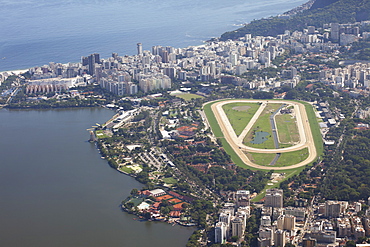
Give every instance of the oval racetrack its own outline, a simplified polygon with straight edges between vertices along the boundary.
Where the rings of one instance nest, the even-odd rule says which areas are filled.
[[[293,106],[296,114],[298,131],[299,131],[300,140],[298,144],[287,148],[275,149],[262,149],[250,147],[243,144],[243,140],[254,124],[260,116],[269,101],[269,100],[249,100],[230,100],[212,103],[211,107],[212,111],[222,132],[224,137],[235,152],[245,164],[253,168],[264,169],[284,170],[301,167],[313,162],[316,158],[317,154],[310,126],[305,107],[302,103],[280,100],[276,100],[270,101],[270,103],[285,104]],[[263,153],[286,153],[303,149],[307,147],[308,148],[309,156],[303,161],[293,165],[281,167],[271,166],[264,166],[253,163],[244,152]],[[229,120],[222,107],[223,105],[233,103],[244,103],[261,103],[261,105],[245,128],[239,136],[236,135],[234,130],[231,125]]]

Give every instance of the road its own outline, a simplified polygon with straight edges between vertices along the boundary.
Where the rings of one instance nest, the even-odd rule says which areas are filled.
[[[281,100],[271,101],[269,102],[290,105],[294,106],[294,110],[296,114],[297,124],[300,137],[300,140],[298,144],[288,148],[270,149],[260,149],[246,146],[242,143],[245,137],[259,117],[268,103],[268,100],[229,100],[227,101],[217,102],[212,104],[211,108],[226,140],[240,158],[245,164],[254,168],[271,170],[272,166],[261,166],[250,161],[243,151],[259,153],[283,153],[295,151],[303,149],[307,147],[309,152],[308,158],[300,163],[289,166],[281,167],[273,167],[274,170],[283,170],[301,167],[306,165],[314,161],[317,155],[312,134],[304,104]],[[222,108],[223,105],[231,103],[240,103],[261,103],[260,107],[242,132],[240,136],[236,135],[225,113]]]

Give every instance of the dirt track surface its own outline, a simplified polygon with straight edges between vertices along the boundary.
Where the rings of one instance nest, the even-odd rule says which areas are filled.
[[[261,149],[249,147],[243,144],[243,140],[256,121],[259,117],[269,101],[267,100],[227,100],[229,101],[224,101],[213,103],[211,107],[212,111],[215,116],[217,121],[226,140],[236,153],[246,165],[254,168],[263,169],[285,170],[304,166],[314,161],[317,155],[311,130],[304,104],[282,100],[270,101],[270,103],[277,103],[291,105],[293,106],[296,113],[297,124],[300,137],[300,141],[298,144],[291,147],[278,149]],[[280,167],[270,166],[261,166],[250,161],[243,151],[258,153],[285,153],[300,150],[307,147],[308,148],[309,154],[308,158],[300,163],[289,166]],[[261,103],[260,107],[242,132],[239,137],[236,135],[222,107],[223,105],[231,103]]]

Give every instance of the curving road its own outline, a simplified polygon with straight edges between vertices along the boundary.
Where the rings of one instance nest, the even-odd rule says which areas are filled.
[[[278,149],[262,149],[250,147],[243,144],[243,140],[249,131],[262,113],[268,102],[268,100],[230,100],[213,103],[211,106],[212,111],[220,127],[225,139],[245,164],[253,168],[264,169],[285,170],[304,166],[314,161],[317,155],[311,130],[304,104],[281,100],[269,101],[272,103],[279,103],[293,106],[296,114],[298,130],[300,137],[300,141],[298,144],[291,147]],[[261,166],[250,161],[243,151],[259,153],[285,153],[299,150],[308,147],[309,155],[306,160],[294,165],[283,167]],[[230,123],[228,118],[222,108],[223,105],[231,103],[261,103],[261,105],[245,128],[239,136],[236,135]]]

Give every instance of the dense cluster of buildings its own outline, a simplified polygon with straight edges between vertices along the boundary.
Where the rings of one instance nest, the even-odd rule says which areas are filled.
[[[305,217],[305,212],[300,209],[287,208],[284,215],[283,212],[283,191],[279,189],[267,189],[264,204],[262,211],[261,221],[258,241],[260,246],[284,246],[290,233],[288,235],[288,231],[294,231],[295,229],[296,217],[303,221]],[[215,243],[224,243],[231,240],[235,236],[237,236],[239,241],[243,240],[246,224],[246,220],[250,214],[250,191],[240,190],[233,195],[235,203],[226,203],[220,212],[219,219],[215,226]]]
[[[81,59],[81,63],[58,64],[54,63],[40,67],[30,69],[31,79],[28,83],[35,84],[34,80],[57,78],[71,78],[82,77],[85,83],[98,83],[104,88],[118,95],[129,95],[136,94],[139,89],[145,93],[152,91],[171,88],[173,81],[194,81],[207,82],[211,81],[232,82],[250,89],[268,90],[268,88],[276,88],[286,85],[294,87],[299,83],[300,77],[293,66],[284,70],[278,78],[258,78],[254,80],[242,79],[242,75],[252,69],[257,69],[273,67],[272,61],[287,49],[291,49],[298,53],[311,52],[328,52],[338,49],[339,45],[347,45],[361,38],[370,38],[369,32],[360,33],[361,26],[370,24],[367,20],[361,23],[345,24],[333,23],[324,25],[323,28],[318,29],[312,26],[302,31],[286,32],[276,37],[267,37],[247,35],[235,41],[214,41],[208,42],[203,45],[184,48],[153,46],[151,51],[144,50],[141,43],[137,43],[137,54],[133,56],[119,56],[114,52],[110,58],[101,59],[99,54],[92,54]],[[344,70],[324,71],[320,75],[320,79],[333,80],[338,85],[356,86],[359,82],[367,86],[369,82],[368,67],[357,65]]]
[[[258,246],[261,247],[279,246],[283,247],[288,243],[298,246],[308,247],[315,246],[344,246],[346,242],[351,239],[356,240],[370,235],[370,209],[363,210],[363,206],[367,202],[355,202],[351,204],[346,201],[337,201],[327,200],[323,202],[317,198],[312,199],[310,202],[306,199],[295,199],[294,206],[284,207],[283,202],[283,190],[279,189],[267,189],[263,204],[257,206],[261,213],[258,235]],[[223,243],[234,241],[233,236],[237,236],[239,242],[243,240],[245,225],[244,216],[249,217],[250,204],[249,201],[249,191],[237,191],[231,199],[236,203],[225,203],[219,214],[219,220],[215,226],[215,243]],[[367,204],[370,205],[370,197]]]
[[[245,86],[250,89],[270,87],[279,87],[287,83],[290,87],[295,87],[300,80],[297,70],[293,67],[284,70],[279,78],[269,79],[261,78],[251,81],[230,75],[240,76],[252,69],[258,69],[275,66],[271,62],[289,48],[299,53],[308,52],[327,52],[335,50],[341,45],[349,44],[361,38],[367,39],[370,33],[364,32],[360,35],[359,26],[370,24],[366,22],[352,24],[341,24],[333,23],[324,26],[324,32],[319,32],[315,27],[310,26],[302,32],[298,31],[292,32],[287,31],[282,35],[275,37],[265,37],[259,36],[253,37],[249,34],[235,41],[212,41],[203,45],[180,48],[153,46],[151,51],[143,50],[141,42],[137,44],[137,54],[133,56],[119,56],[114,52],[110,58],[101,59],[99,54],[92,54],[81,59],[81,63],[58,64],[54,63],[40,67],[36,67],[29,70],[31,76],[30,85],[48,83],[39,81],[43,79],[60,78],[82,78],[85,83],[98,83],[104,88],[118,95],[125,95],[136,94],[139,89],[146,93],[150,91],[171,88],[173,80],[185,81],[189,80],[206,82],[216,80],[223,82],[231,81]],[[334,80],[336,85],[355,87],[359,82],[366,86],[369,82],[368,66],[356,65],[346,69],[337,69],[333,71],[323,71],[320,75],[321,79]]]
[[[232,237],[236,237],[239,239],[243,238],[245,232],[247,219],[250,215],[250,195],[249,191],[244,190],[240,190],[235,193],[235,203],[226,203],[223,207],[220,212],[219,219],[215,226],[215,243],[224,243]]]
[[[327,69],[320,71],[319,77],[320,81],[332,86],[334,90],[335,89],[346,88],[357,88],[361,87],[368,88],[370,87],[370,63],[354,63],[356,64],[349,65],[343,68]]]
[[[308,223],[307,231],[305,232],[303,240],[303,246],[337,246],[344,245],[345,242],[350,239],[356,240],[363,237],[369,236],[369,214],[368,210],[365,211],[365,215],[361,216],[362,206],[365,202],[355,202],[350,204],[346,201],[333,201],[329,200],[322,203],[317,203],[313,205],[312,210],[314,210],[314,216]]]
[[[289,208],[285,211],[283,207],[283,191],[280,189],[268,189],[265,196],[264,205],[262,208],[261,221],[259,232],[259,239],[258,237],[259,246],[284,246],[290,236],[295,235],[291,233],[294,232],[296,228],[296,216],[302,218],[302,211],[298,209]]]
[[[173,191],[165,191],[162,189],[155,189],[153,190],[146,190],[138,191],[137,195],[135,195],[128,199],[121,207],[125,210],[130,210],[127,205],[131,204],[131,210],[134,209],[138,215],[147,215],[147,219],[157,220],[162,221],[166,221],[170,223],[177,223],[188,226],[194,226],[195,224],[191,222],[191,217],[185,217],[184,209],[188,203],[191,203],[194,199],[190,197],[181,195]],[[163,213],[162,204],[171,205],[171,211]]]

